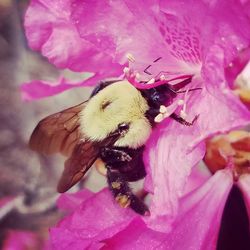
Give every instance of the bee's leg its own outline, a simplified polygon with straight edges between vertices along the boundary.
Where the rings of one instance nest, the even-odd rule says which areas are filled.
[[[125,180],[130,182],[134,182],[144,178],[146,176],[146,172],[144,163],[143,158],[144,147],[143,146],[139,148],[132,150],[135,152],[130,152],[131,155],[133,159],[129,162],[123,167],[120,167],[119,170],[122,173]]]
[[[175,113],[174,113],[170,115],[171,118],[180,123],[183,125],[188,126],[192,126],[197,119],[198,119],[199,115],[196,115],[192,121],[193,122],[189,122],[184,119]]]
[[[127,153],[123,150],[118,149],[114,148],[105,147],[101,149],[101,156],[102,160],[108,164],[108,165],[112,165],[116,163],[119,163],[128,162],[132,160],[132,157]]]
[[[107,165],[106,164],[107,170],[107,179],[109,187],[115,199],[118,203],[120,206],[124,208],[129,207],[135,211],[137,213],[143,215],[149,215],[149,211],[146,205],[134,194],[132,192],[122,173],[120,173],[117,169],[113,169],[113,168]]]

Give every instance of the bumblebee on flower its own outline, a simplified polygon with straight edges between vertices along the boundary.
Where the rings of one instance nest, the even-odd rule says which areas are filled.
[[[74,1],[67,0],[61,1],[33,0],[26,14],[25,26],[29,44],[34,50],[38,50],[59,68],[66,68],[79,72],[91,72],[92,76],[85,81],[74,85],[61,78],[55,85],[47,82],[38,81],[25,84],[22,88],[25,99],[34,99],[55,94],[67,89],[84,85],[94,85],[101,80],[117,79],[137,88],[143,97],[155,88],[160,89],[158,97],[167,89],[167,103],[158,102],[156,110],[149,115],[149,122],[159,123],[152,131],[146,141],[143,160],[146,170],[145,188],[151,195],[150,216],[146,218],[137,215],[128,209],[121,209],[110,201],[109,194],[105,190],[82,202],[72,215],[52,231],[52,241],[56,244],[64,243],[66,247],[90,247],[97,248],[115,246],[118,241],[125,243],[119,245],[120,249],[128,249],[132,246],[137,249],[143,249],[142,242],[150,249],[162,247],[166,249],[178,249],[180,242],[177,236],[181,234],[188,250],[191,246],[196,249],[215,249],[218,232],[208,229],[206,224],[198,225],[193,222],[189,212],[190,204],[188,197],[193,197],[193,218],[200,213],[198,207],[207,208],[205,200],[210,198],[205,195],[203,201],[199,200],[206,188],[210,188],[218,174],[194,193],[188,193],[186,186],[193,168],[205,156],[205,139],[219,133],[223,133],[238,127],[243,127],[249,123],[250,113],[234,94],[228,85],[224,70],[241,50],[249,46],[250,35],[249,20],[242,3],[238,1],[154,1]],[[195,228],[184,233],[185,225],[193,225],[199,228],[199,237],[194,238],[192,234]],[[137,234],[130,236],[130,241],[125,241],[126,234],[134,224]],[[86,218],[88,202],[94,204],[93,215]],[[211,214],[205,209],[204,218],[210,218]],[[216,199],[226,199],[219,191]],[[75,223],[74,218],[82,219],[81,225]],[[87,229],[90,224],[94,227],[90,233]],[[95,95],[101,96],[105,88]],[[182,83],[182,88],[174,89]],[[191,126],[182,126],[186,122]],[[42,91],[35,91],[39,86]],[[105,107],[113,107],[108,103]],[[198,119],[192,124],[198,114]],[[211,235],[210,242],[206,241]],[[102,201],[101,206],[97,199]],[[93,217],[98,213],[98,218]]]

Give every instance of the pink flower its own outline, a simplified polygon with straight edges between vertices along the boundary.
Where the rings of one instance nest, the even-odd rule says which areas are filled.
[[[119,1],[97,1],[63,0],[59,1],[33,0],[26,13],[25,26],[29,44],[33,49],[39,51],[58,67],[79,71],[89,72],[93,74],[87,81],[76,84],[70,84],[64,79],[56,84],[39,81],[28,83],[22,87],[26,99],[34,99],[58,93],[69,88],[88,84],[93,85],[104,78],[126,77],[134,84],[138,84],[136,77],[143,81],[153,82],[154,78],[162,76],[168,79],[179,78],[185,75],[193,75],[192,82],[189,87],[202,87],[202,91],[195,91],[180,95],[178,99],[184,99],[184,106],[175,106],[175,110],[185,115],[188,121],[199,115],[198,121],[191,127],[186,127],[168,119],[164,120],[154,131],[146,146],[145,161],[147,168],[145,187],[152,195],[150,207],[151,216],[147,219],[139,217],[131,211],[118,208],[105,190],[85,200],[71,216],[67,218],[51,231],[52,241],[62,249],[77,249],[88,248],[97,249],[114,244],[114,249],[120,241],[124,243],[124,249],[130,248],[127,238],[133,238],[137,250],[144,246],[174,249],[178,249],[178,237],[188,238],[192,230],[185,234],[186,226],[190,225],[193,230],[197,230],[201,236],[199,241],[192,243],[199,249],[206,249],[202,240],[211,237],[210,247],[215,247],[217,230],[224,203],[231,186],[230,174],[226,170],[215,175],[199,188],[187,193],[185,189],[188,177],[192,169],[205,155],[205,139],[210,136],[249,124],[250,113],[229,88],[225,70],[241,51],[249,46],[250,36],[250,21],[239,0],[199,1],[190,0],[183,2],[169,0],[165,1],[133,1],[129,0]],[[219,213],[218,217],[211,217],[215,214],[205,213],[206,221],[213,221],[214,228],[208,229],[208,225],[198,225],[201,210],[206,208],[208,200],[212,200]],[[224,176],[223,184],[217,181]],[[173,235],[168,233],[174,228]],[[149,73],[143,72],[147,67]],[[177,99],[172,105],[178,104]]]

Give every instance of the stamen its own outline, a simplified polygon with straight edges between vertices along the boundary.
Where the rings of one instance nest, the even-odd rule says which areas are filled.
[[[166,75],[161,75],[160,78],[161,81],[163,81],[167,79],[165,76]]]
[[[190,90],[187,90],[184,96],[183,105],[183,107],[181,111],[180,110],[180,115],[184,120],[187,116],[186,110],[186,106],[188,91]]]
[[[124,67],[123,71],[126,75],[127,74],[130,72],[130,69],[127,67]]]
[[[179,100],[178,101],[178,106],[183,106],[184,105],[184,101],[185,100],[181,99]]]
[[[161,123],[159,122],[163,121],[164,117],[162,113],[159,113],[154,119],[154,121],[157,123]]]
[[[187,113],[183,110],[181,110],[180,113],[180,117],[184,119],[187,117]]]
[[[155,83],[155,79],[153,78],[147,82],[147,84],[151,84]]]
[[[140,73],[136,73],[135,77],[137,81],[140,81],[141,76]]]
[[[160,113],[166,113],[167,111],[167,107],[163,105],[161,105],[160,107],[160,111],[159,109]]]

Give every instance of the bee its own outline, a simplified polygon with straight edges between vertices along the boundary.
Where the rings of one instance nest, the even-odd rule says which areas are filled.
[[[60,153],[68,157],[65,163],[64,170],[58,184],[58,192],[65,192],[82,179],[83,177],[96,160],[101,160],[105,164],[107,181],[109,188],[118,204],[123,207],[129,207],[141,215],[149,215],[149,210],[142,200],[135,195],[130,188],[128,182],[133,182],[141,179],[145,177],[146,173],[143,160],[143,154],[146,143],[153,129],[157,122],[156,118],[164,104],[169,103],[175,98],[179,90],[191,82],[191,78],[174,85],[166,84],[149,89],[138,89],[126,80],[108,81],[100,83],[94,90],[88,100],[77,105],[47,117],[39,122],[32,134],[29,143],[31,149],[46,155]],[[191,122],[188,122],[173,112],[169,117],[186,126],[191,126],[195,119]]]

